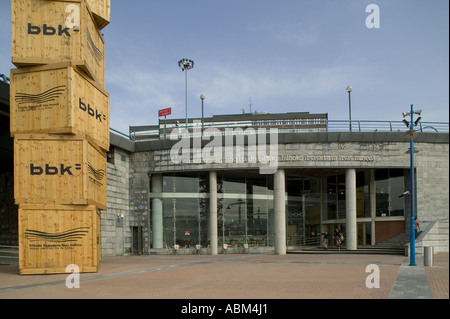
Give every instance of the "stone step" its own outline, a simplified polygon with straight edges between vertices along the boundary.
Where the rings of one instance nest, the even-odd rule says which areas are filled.
[[[16,246],[4,246],[0,245],[0,264],[13,265],[18,264],[19,254],[18,247]]]
[[[402,246],[402,247],[407,243],[408,243],[410,239],[410,235],[406,233],[402,233],[402,234],[382,242],[376,244],[376,247],[394,246]]]
[[[348,250],[344,247],[339,248],[337,247],[331,247],[326,250],[322,247],[308,247],[301,249],[294,249],[286,251],[289,254],[333,254],[337,253],[348,254],[373,254],[396,255],[400,255],[405,256],[405,248],[397,246],[393,247],[388,247],[366,246],[361,246],[356,250]]]

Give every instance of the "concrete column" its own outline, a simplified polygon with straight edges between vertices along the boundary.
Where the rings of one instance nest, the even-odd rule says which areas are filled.
[[[152,222],[153,244],[153,248],[163,248],[163,202],[161,197],[163,185],[163,176],[159,174],[151,175],[151,194],[152,216]]]
[[[346,174],[346,234],[344,234],[346,243],[346,248],[349,250],[357,250],[357,234],[356,211],[356,169],[347,169]]]
[[[209,204],[210,212],[210,222],[209,226],[210,230],[210,239],[211,255],[218,255],[218,239],[217,228],[218,230],[217,223],[217,174],[213,171],[209,171],[209,184],[210,200]]]
[[[274,242],[275,246],[275,254],[282,255],[286,255],[286,226],[285,203],[285,171],[282,169],[278,169],[274,175],[274,220],[275,238]]]

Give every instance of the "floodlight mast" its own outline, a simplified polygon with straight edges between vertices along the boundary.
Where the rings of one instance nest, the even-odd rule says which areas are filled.
[[[193,68],[194,66],[194,61],[186,58],[184,58],[178,61],[178,64],[181,69],[185,74],[185,112],[186,124],[185,122],[186,127],[186,131],[188,131],[188,124],[187,105],[187,70],[189,70]]]

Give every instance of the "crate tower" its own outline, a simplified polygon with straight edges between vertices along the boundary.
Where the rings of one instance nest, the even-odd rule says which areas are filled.
[[[19,264],[20,274],[65,273],[77,269],[81,272],[97,272],[101,261],[100,210],[107,209],[106,153],[109,149],[109,95],[105,89],[105,45],[101,30],[110,22],[110,0],[11,0],[12,61],[16,68],[11,70],[10,83],[10,119],[11,135],[14,139],[14,189],[15,203],[19,205]]]

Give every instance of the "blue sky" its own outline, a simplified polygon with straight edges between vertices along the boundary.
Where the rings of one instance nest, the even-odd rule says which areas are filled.
[[[188,72],[188,117],[201,117],[200,93],[205,95],[205,116],[250,112],[250,99],[252,111],[273,113],[296,112],[327,113],[331,120],[348,120],[348,95],[345,88],[352,84],[352,120],[402,120],[402,111],[409,111],[411,103],[423,110],[422,121],[449,121],[449,2],[445,0],[249,0],[126,0],[111,0],[111,23],[102,30],[105,38],[106,80],[105,89],[110,93],[110,115],[111,127],[127,133],[130,125],[158,124],[157,109],[172,107],[172,118],[185,118],[184,75],[177,63],[182,57],[194,60],[194,68]],[[0,73],[9,74],[11,68],[10,1],[2,0],[0,6]],[[367,28],[366,19],[371,13],[365,11],[368,4],[377,4],[379,8],[380,28]]]

